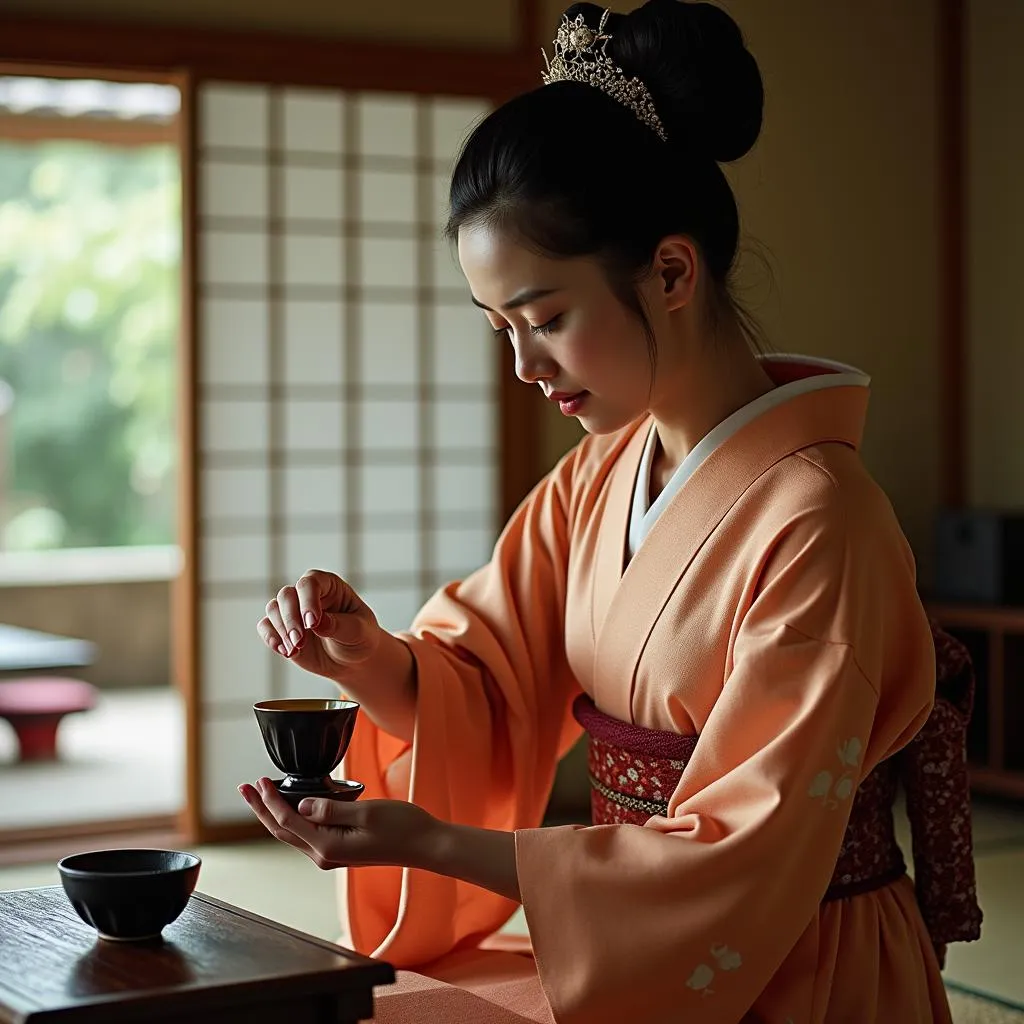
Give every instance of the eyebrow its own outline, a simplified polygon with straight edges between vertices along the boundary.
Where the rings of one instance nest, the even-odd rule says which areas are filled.
[[[547,289],[535,288],[521,291],[508,300],[500,309],[505,310],[515,309],[556,293],[561,289]],[[472,303],[483,310],[494,312],[491,308],[482,303],[477,298],[471,296]]]

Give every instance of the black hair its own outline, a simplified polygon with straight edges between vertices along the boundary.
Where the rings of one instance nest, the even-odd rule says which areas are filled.
[[[754,145],[762,126],[763,86],[759,69],[732,17],[715,5],[677,0],[650,0],[629,14],[609,14],[607,54],[629,77],[639,77],[648,89],[667,136],[667,142],[625,106],[593,86],[566,80],[542,86],[502,105],[479,124],[466,141],[452,176],[446,237],[456,240],[460,226],[481,223],[507,230],[540,253],[558,258],[593,257],[601,262],[618,297],[643,323],[653,358],[653,336],[635,284],[650,271],[657,244],[670,233],[690,237],[701,251],[711,285],[709,311],[714,323],[723,310],[734,314],[748,340],[759,348],[759,331],[731,293],[730,281],[739,243],[739,217],[733,193],[719,164],[740,158]],[[597,30],[604,9],[588,2],[569,6],[565,16]]]

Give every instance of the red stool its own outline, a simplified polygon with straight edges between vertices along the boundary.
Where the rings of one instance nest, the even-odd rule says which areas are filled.
[[[95,706],[97,691],[92,685],[76,679],[56,677],[32,677],[0,682],[0,718],[6,719],[15,731],[20,746],[20,761],[43,761],[56,759],[56,742],[58,726],[65,715],[90,710]]]

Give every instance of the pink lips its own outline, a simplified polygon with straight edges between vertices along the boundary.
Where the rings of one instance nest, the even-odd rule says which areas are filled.
[[[547,396],[549,399],[558,403],[561,411],[564,415],[569,416],[576,415],[590,393],[582,391],[574,394],[559,392],[554,392]]]

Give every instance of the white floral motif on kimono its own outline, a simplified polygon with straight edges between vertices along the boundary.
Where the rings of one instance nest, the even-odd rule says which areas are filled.
[[[700,992],[705,996],[712,995],[714,991],[710,986],[715,977],[715,969],[704,963],[699,963],[686,983],[687,987]],[[734,971],[742,965],[742,958],[739,953],[731,949],[726,945],[718,945],[710,947],[710,953],[720,971],[725,972]]]
[[[822,770],[812,780],[808,793],[812,799],[821,798],[825,808],[832,809],[837,808],[840,802],[849,798],[855,787],[854,769],[858,766],[862,749],[862,741],[856,737],[850,737],[837,748],[837,754],[841,767],[840,774],[836,778],[829,770]]]

